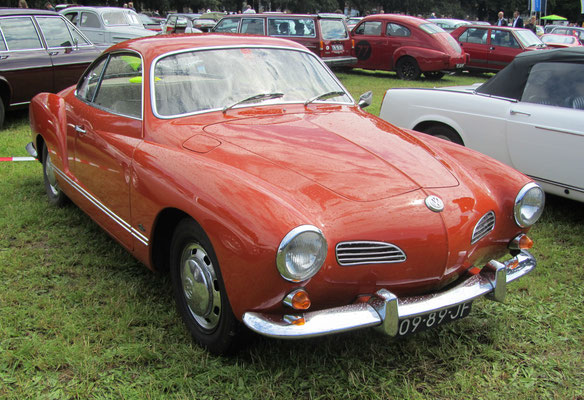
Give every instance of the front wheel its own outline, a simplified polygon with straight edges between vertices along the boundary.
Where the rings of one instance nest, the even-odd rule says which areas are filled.
[[[397,74],[400,79],[409,80],[416,80],[420,77],[421,73],[420,69],[417,62],[413,57],[406,56],[399,59],[396,65],[396,70]]]
[[[49,202],[53,205],[58,207],[62,207],[67,202],[67,198],[60,188],[56,178],[56,172],[46,145],[43,145],[42,156],[43,176],[45,191],[47,195]]]
[[[240,323],[236,320],[227,297],[218,262],[211,244],[201,227],[193,219],[184,219],[179,223],[172,238],[171,249],[170,271],[174,295],[178,311],[194,339],[201,345],[214,354],[225,354],[233,350]]]

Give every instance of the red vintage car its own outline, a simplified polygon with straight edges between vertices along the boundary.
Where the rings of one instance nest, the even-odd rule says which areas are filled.
[[[169,271],[178,309],[193,338],[214,353],[231,351],[243,326],[270,337],[302,338],[376,326],[388,334],[403,336],[466,316],[473,300],[483,295],[502,302],[507,283],[531,271],[537,263],[527,250],[532,243],[526,234],[543,210],[543,191],[528,177],[494,160],[456,144],[398,128],[360,109],[368,103],[363,97],[359,106],[318,56],[294,42],[276,38],[214,35],[173,35],[130,40],[111,47],[90,66],[77,85],[56,94],[37,94],[29,108],[33,142],[26,148],[42,162],[46,192],[51,203],[61,205],[69,198],[151,270]]]
[[[444,75],[444,71],[449,71],[462,68],[466,61],[466,56],[452,36],[435,24],[423,19],[408,16],[389,14],[381,14],[364,17],[351,31],[351,36],[355,42],[355,52],[358,62],[352,67],[365,69],[395,71],[401,79],[415,80],[419,78],[422,72],[427,78],[438,79]]]
[[[502,69],[506,66],[514,59],[517,54],[527,51],[546,49],[546,45],[530,30],[526,29],[518,28],[495,26],[473,25],[465,25],[454,30],[451,34],[460,44],[464,51],[469,54],[470,58],[464,69],[480,72],[496,72]]]

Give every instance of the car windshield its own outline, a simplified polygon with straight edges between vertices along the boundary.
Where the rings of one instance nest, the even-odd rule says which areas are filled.
[[[575,42],[576,38],[573,36],[554,34],[549,34],[544,36],[540,39],[545,43],[564,44],[571,44]]]
[[[530,30],[526,29],[516,30],[515,32],[517,37],[524,47],[531,47],[533,46],[540,47],[544,46],[543,42]]]
[[[325,40],[329,40],[348,39],[348,33],[345,25],[341,19],[321,19],[320,23],[322,34],[322,38]]]
[[[104,21],[105,25],[132,25],[143,26],[139,19],[138,15],[135,12],[120,10],[105,11],[102,16]]]
[[[170,117],[223,109],[248,98],[264,94],[282,94],[282,96],[259,96],[257,103],[266,104],[291,103],[304,103],[308,100],[326,93],[335,92],[345,93],[321,100],[347,104],[353,102],[351,98],[329,70],[311,53],[294,50],[267,48],[232,48],[228,49],[194,50],[166,56],[159,59],[154,66],[151,81],[154,85],[153,102],[156,114],[161,117]],[[250,106],[249,101],[234,108]]]

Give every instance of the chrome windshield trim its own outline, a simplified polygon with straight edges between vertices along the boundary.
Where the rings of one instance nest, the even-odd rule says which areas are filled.
[[[223,107],[189,113],[167,116],[160,115],[156,108],[154,84],[155,80],[155,68],[160,59],[179,54],[202,51],[217,50],[226,50],[246,48],[264,49],[287,50],[301,52],[309,55],[315,58],[320,64],[324,66],[330,76],[339,86],[349,98],[352,102],[314,102],[318,103],[352,105],[356,104],[348,90],[342,84],[339,80],[326,65],[324,61],[309,50],[295,48],[285,46],[263,45],[245,45],[236,45],[226,46],[222,45],[202,47],[197,47],[178,50],[162,54],[156,57],[152,62],[150,68],[150,105],[154,116],[159,119],[172,119],[209,113],[219,111],[223,109]],[[236,107],[234,109],[242,108],[263,107],[268,105],[249,104]],[[271,105],[303,104],[303,101],[280,102]]]

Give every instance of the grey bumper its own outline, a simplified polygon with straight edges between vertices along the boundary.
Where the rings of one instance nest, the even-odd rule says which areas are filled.
[[[352,66],[356,64],[358,60],[356,57],[348,56],[344,56],[346,57],[326,57],[322,58],[326,65],[332,68],[341,67],[345,67]]]
[[[268,315],[252,312],[248,312],[243,315],[243,321],[246,326],[257,333],[271,337],[289,339],[313,337],[371,327],[376,327],[392,337],[398,334],[399,320],[419,315],[434,312],[465,303],[483,296],[496,301],[503,302],[506,294],[506,285],[532,271],[536,266],[536,260],[529,252],[523,251],[517,256],[504,262],[490,261],[479,274],[471,276],[457,285],[445,291],[428,295],[400,298],[385,289],[380,289],[367,303],[360,303],[318,311],[303,313],[304,324],[297,324],[286,322],[286,318],[275,320]],[[517,266],[511,267],[517,261]]]

